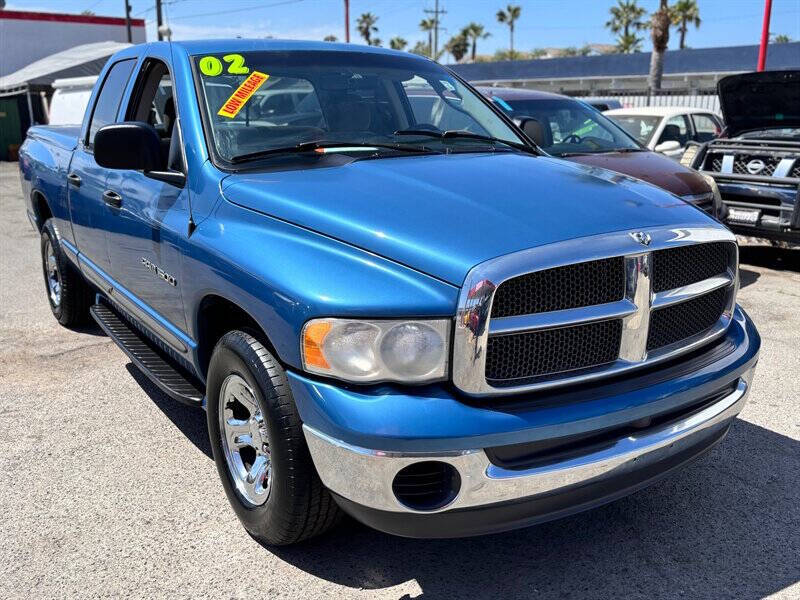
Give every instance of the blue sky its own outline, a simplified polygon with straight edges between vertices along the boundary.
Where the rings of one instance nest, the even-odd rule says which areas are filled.
[[[343,0],[164,0],[165,14],[175,39],[214,37],[264,37],[320,39],[331,33],[343,40]],[[519,51],[541,47],[581,46],[586,43],[613,43],[613,35],[604,27],[612,0],[514,0],[523,10],[516,25],[515,46]],[[702,21],[701,29],[690,28],[686,43],[691,47],[725,46],[759,43],[764,0],[698,0]],[[400,35],[412,44],[427,37],[418,28],[419,21],[426,16],[422,10],[433,8],[434,0],[351,0],[351,37],[356,41],[355,21],[359,14],[369,11],[378,16],[378,35],[387,46],[389,38]],[[478,53],[489,54],[500,48],[508,48],[508,28],[496,22],[495,13],[508,1],[482,0],[440,0],[440,7],[448,11],[442,18],[443,31],[440,35],[444,41],[472,20],[487,27],[492,36],[478,44]],[[7,9],[78,13],[88,8],[98,15],[123,16],[124,0],[7,0]],[[800,40],[800,0],[773,0],[771,33],[788,35],[794,40]],[[155,38],[154,0],[131,0],[132,15],[147,20],[149,40]],[[640,0],[640,4],[650,11],[655,10],[658,0]],[[672,31],[669,48],[677,48],[678,35]]]

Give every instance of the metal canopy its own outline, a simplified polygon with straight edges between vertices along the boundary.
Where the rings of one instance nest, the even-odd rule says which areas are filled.
[[[76,46],[72,48],[56,53],[36,61],[25,67],[0,79],[0,97],[24,93],[32,89],[48,89],[56,79],[61,78],[98,75],[110,56],[116,52],[132,44],[107,41]]]

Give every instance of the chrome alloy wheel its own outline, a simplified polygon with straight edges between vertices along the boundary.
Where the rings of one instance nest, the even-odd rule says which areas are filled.
[[[61,291],[62,287],[61,278],[52,242],[48,239],[46,242],[44,255],[45,259],[45,275],[48,287],[49,297],[54,307],[58,308],[61,303]]]
[[[244,499],[249,503],[256,506],[264,504],[269,496],[272,480],[270,449],[266,424],[254,392],[246,381],[239,374],[229,374],[223,382],[220,391],[219,414],[222,445],[228,469],[236,488]]]

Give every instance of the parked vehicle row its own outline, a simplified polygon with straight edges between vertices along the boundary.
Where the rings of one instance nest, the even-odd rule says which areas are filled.
[[[233,40],[157,43],[130,47],[112,56],[97,81],[81,127],[32,127],[21,151],[21,179],[29,217],[40,234],[45,291],[54,316],[62,325],[73,326],[90,314],[139,369],[172,398],[206,410],[211,449],[224,491],[245,529],[266,544],[290,544],[321,533],[337,523],[342,511],[379,530],[417,538],[475,535],[527,526],[598,506],[640,489],[700,456],[723,439],[746,400],[759,354],[759,332],[736,302],[739,277],[736,237],[717,220],[654,185],[597,166],[614,163],[656,178],[654,164],[670,162],[669,185],[693,195],[699,175],[647,150],[596,111],[569,104],[515,127],[510,115],[434,61],[407,53],[330,43]]]
[[[727,126],[721,138],[689,147],[681,161],[717,181],[720,194],[716,215],[735,232],[743,235],[764,238],[776,243],[800,247],[800,71],[774,71],[725,77],[719,84],[721,105]]]
[[[652,151],[612,120],[580,100],[546,92],[509,88],[488,87],[478,89],[518,123],[524,123],[525,130],[537,145],[550,155],[570,161],[611,170],[647,181],[667,190],[706,211],[712,214],[715,190],[713,181],[661,154]]]

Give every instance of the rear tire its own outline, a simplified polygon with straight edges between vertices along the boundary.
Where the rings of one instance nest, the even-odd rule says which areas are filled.
[[[48,219],[43,225],[40,243],[45,289],[52,313],[61,325],[69,327],[85,323],[88,317],[88,309],[91,303],[92,292],[91,288],[78,270],[67,258],[63,251],[53,219]]]
[[[255,337],[243,331],[230,331],[218,341],[211,358],[207,383],[207,419],[213,456],[227,497],[239,519],[250,534],[267,545],[288,545],[321,534],[335,525],[341,517],[341,512],[329,493],[322,485],[314,467],[302,430],[302,423],[296,409],[284,370],[277,361]]]

